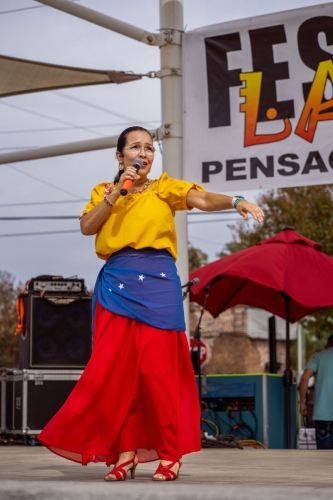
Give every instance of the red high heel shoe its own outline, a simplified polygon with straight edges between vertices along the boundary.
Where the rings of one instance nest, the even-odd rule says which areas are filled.
[[[125,462],[114,467],[104,478],[105,481],[122,481],[126,480],[127,474],[127,472],[132,472],[131,473],[131,479],[135,479],[135,470],[138,464],[137,458],[137,454],[135,453],[133,457],[130,461]],[[123,468],[130,464],[132,464],[132,468],[131,466],[127,471]],[[110,476],[114,476],[116,478],[111,478]]]
[[[175,461],[170,464],[166,465],[162,465],[162,463],[160,463],[154,475],[160,474],[164,476],[165,479],[157,478],[153,477],[152,480],[157,481],[172,481],[178,479],[179,475],[179,472],[182,465],[182,462],[178,461]],[[179,466],[177,473],[171,470],[174,466],[178,462]]]

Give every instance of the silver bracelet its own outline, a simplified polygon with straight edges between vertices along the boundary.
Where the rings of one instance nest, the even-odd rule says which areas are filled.
[[[107,194],[104,194],[103,199],[106,204],[111,207],[113,207],[115,204],[111,202],[107,199]]]

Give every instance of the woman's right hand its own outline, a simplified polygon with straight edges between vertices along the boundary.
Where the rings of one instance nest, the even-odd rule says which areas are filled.
[[[137,174],[137,170],[132,166],[128,166],[122,174],[117,185],[114,190],[120,193],[120,191],[125,180],[128,179],[132,180],[133,182],[140,178],[141,177]]]

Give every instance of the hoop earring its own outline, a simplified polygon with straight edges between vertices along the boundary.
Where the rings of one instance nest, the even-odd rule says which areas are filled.
[[[118,171],[115,177],[114,176],[114,181],[112,182],[117,183],[118,183],[121,175],[124,170],[124,167],[122,163],[119,163],[118,167]]]

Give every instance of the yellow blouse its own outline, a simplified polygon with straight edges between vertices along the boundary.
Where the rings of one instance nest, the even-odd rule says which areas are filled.
[[[110,215],[106,222],[101,226],[96,235],[95,247],[97,256],[102,259],[107,260],[111,254],[127,246],[137,249],[149,247],[168,250],[173,257],[177,259],[177,243],[174,219],[175,210],[192,210],[186,203],[186,197],[189,190],[193,188],[199,191],[205,190],[197,184],[171,178],[164,173],[144,191],[119,197],[115,205],[111,210]],[[101,183],[94,187],[90,200],[80,217],[86,214],[103,200],[105,188],[110,183]]]

